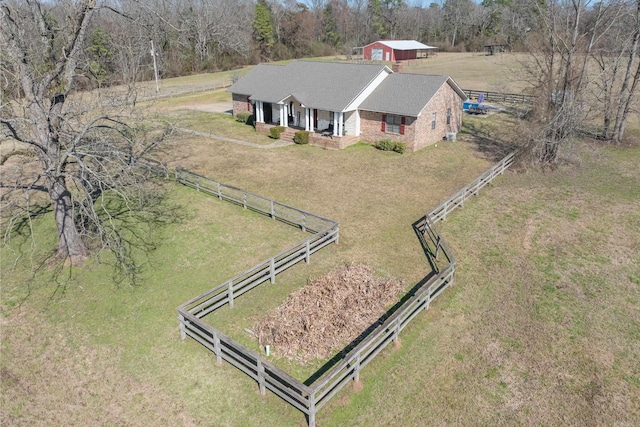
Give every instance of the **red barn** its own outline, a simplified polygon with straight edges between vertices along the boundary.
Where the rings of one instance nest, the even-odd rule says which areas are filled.
[[[435,52],[437,48],[423,44],[414,40],[380,40],[363,47],[363,59],[368,60],[391,61],[391,62],[415,59],[424,58]]]

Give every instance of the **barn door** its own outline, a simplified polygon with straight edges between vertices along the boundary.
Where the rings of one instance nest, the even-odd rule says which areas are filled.
[[[371,59],[374,60],[379,60],[381,61],[383,57],[383,49],[381,48],[373,48],[372,51],[372,55]]]

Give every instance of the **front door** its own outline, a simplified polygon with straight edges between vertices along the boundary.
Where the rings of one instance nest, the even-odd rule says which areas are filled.
[[[266,123],[272,123],[272,105],[269,103],[263,103],[263,107],[264,121]]]

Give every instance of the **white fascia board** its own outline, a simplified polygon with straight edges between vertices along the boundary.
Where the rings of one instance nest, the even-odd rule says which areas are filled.
[[[466,94],[458,84],[449,75],[447,81],[447,82],[458,95],[465,101],[467,97]]]
[[[386,77],[387,77],[394,72],[386,66],[382,70],[348,105],[344,108],[343,112],[348,111],[357,110],[362,102],[377,88]]]
[[[291,98],[295,99],[296,98],[292,95],[294,94],[290,94],[288,95],[276,103],[279,104],[283,104],[289,100]]]

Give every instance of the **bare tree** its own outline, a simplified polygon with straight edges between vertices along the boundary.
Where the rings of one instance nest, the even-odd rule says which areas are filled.
[[[0,119],[4,141],[12,141],[30,152],[37,161],[37,168],[30,176],[17,177],[9,182],[2,182],[3,187],[24,192],[23,200],[30,201],[34,191],[41,190],[48,196],[57,229],[58,241],[56,256],[74,263],[82,262],[93,249],[107,249],[114,255],[117,265],[130,275],[134,275],[136,264],[130,255],[139,230],[127,228],[136,224],[130,218],[152,212],[146,208],[158,202],[158,197],[140,163],[167,135],[168,130],[150,127],[133,107],[101,92],[76,92],[78,78],[82,73],[82,54],[89,25],[99,7],[95,0],[43,3],[37,0],[27,0],[13,3],[8,1],[0,4],[0,46],[4,55],[2,65],[3,71],[17,87],[10,98],[3,99],[0,108]]]
[[[595,92],[602,107],[602,115],[603,125],[601,137],[616,144],[623,140],[627,118],[632,109],[634,98],[640,78],[640,61],[638,57],[638,52],[640,36],[640,0],[636,0],[635,4],[627,1],[612,5],[609,18],[610,28],[594,49],[592,56],[600,72],[599,78],[594,82]]]
[[[529,38],[528,45],[532,59],[524,65],[530,77],[529,81],[539,96],[534,108],[533,115],[534,132],[530,139],[535,160],[544,164],[552,164],[557,161],[560,146],[571,139],[582,124],[587,121],[588,106],[592,103],[587,89],[589,85],[589,57],[596,43],[607,30],[604,19],[608,5],[601,2],[596,5],[589,21],[585,19],[590,5],[588,0],[562,0],[548,2],[544,4],[534,3],[537,10],[541,29]]]
[[[461,35],[465,40],[472,25],[472,17],[475,8],[474,3],[470,0],[446,0],[443,5],[443,26],[449,34],[451,39],[451,46],[454,47]]]

